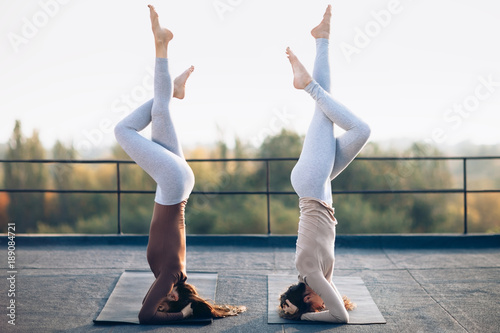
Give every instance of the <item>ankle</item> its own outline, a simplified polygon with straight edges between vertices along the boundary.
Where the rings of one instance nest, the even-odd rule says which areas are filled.
[[[315,40],[316,44],[329,44],[329,38],[319,37],[315,37]]]
[[[161,44],[155,44],[156,48],[155,47],[156,53],[156,57],[159,58],[167,58],[167,48],[163,43]]]
[[[311,78],[311,79],[303,89],[308,93],[311,94],[315,86],[317,85],[315,80]]]

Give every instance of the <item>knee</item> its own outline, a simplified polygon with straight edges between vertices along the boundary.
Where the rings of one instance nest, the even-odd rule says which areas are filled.
[[[371,130],[370,126],[365,122],[363,121],[358,125],[358,129],[360,133],[360,136],[364,139],[365,143],[369,138],[371,134]]]
[[[122,138],[125,131],[125,127],[120,121],[114,128],[114,133],[115,137],[119,142],[121,138]]]
[[[114,127],[114,134],[117,141],[121,144],[127,141],[127,137],[130,137],[131,130],[132,131],[136,132],[121,121]]]

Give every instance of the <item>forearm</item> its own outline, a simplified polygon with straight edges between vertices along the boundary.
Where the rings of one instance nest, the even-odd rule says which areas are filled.
[[[349,320],[349,316],[343,302],[342,298],[332,283],[327,281],[323,275],[318,271],[307,276],[307,283],[323,300],[328,311],[304,313],[301,317],[302,320],[321,321],[340,323],[347,323]]]
[[[348,316],[347,314],[347,318],[343,316],[337,316],[334,314],[329,310],[325,311],[317,312],[311,312],[305,313],[301,316],[301,320],[314,321],[319,321],[335,323],[347,323],[348,321]]]
[[[163,324],[174,321],[179,321],[186,318],[192,316],[193,312],[191,305],[191,302],[186,306],[179,312],[171,313],[173,312],[154,311],[151,316],[151,309],[144,309],[146,308],[141,309],[141,313],[139,315],[139,319],[141,323],[146,324]]]
[[[174,285],[175,279],[172,275],[166,274],[160,274],[152,285],[145,298],[141,309],[138,316],[140,324],[160,324],[171,321],[184,319],[181,312],[176,312],[174,313],[158,311],[159,306],[163,299],[172,289]]]
[[[173,321],[182,320],[184,317],[182,313],[182,312],[171,313],[167,312],[161,312],[157,311],[152,314],[148,311],[144,311],[143,313],[142,309],[139,315],[139,320],[141,324],[162,324]]]

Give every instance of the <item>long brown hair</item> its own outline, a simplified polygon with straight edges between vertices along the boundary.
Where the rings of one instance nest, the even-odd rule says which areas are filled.
[[[306,285],[302,281],[297,284],[291,285],[285,292],[280,295],[280,305],[278,309],[279,316],[286,319],[296,320],[300,320],[302,314],[309,312],[316,312],[317,310],[312,309],[310,305],[304,301],[304,295],[306,291]],[[288,300],[299,309],[296,313],[291,314],[284,311],[283,306],[287,304],[285,300]],[[343,296],[344,306],[346,310],[350,311],[355,310],[356,304],[351,301],[347,296]]]
[[[198,318],[220,318],[230,316],[235,316],[247,310],[245,306],[219,305],[209,302],[201,297],[193,285],[186,283],[180,283],[176,285],[178,294],[179,296],[177,301],[170,301],[164,298],[161,303],[158,310],[160,311],[173,312],[179,312],[190,303],[193,310],[193,317]]]
[[[296,320],[300,320],[301,315],[307,312],[312,312],[309,305],[303,300],[306,289],[306,285],[301,282],[300,283],[292,285],[283,293],[280,296],[280,305],[278,309],[279,316],[286,319]],[[288,300],[299,309],[297,312],[292,314],[286,313],[283,309],[284,306],[287,305],[286,300]]]

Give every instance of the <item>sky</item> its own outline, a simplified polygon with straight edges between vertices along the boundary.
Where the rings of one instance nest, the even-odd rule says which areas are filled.
[[[288,45],[311,72],[316,48],[310,31],[321,19],[327,4],[332,3],[333,11],[330,56],[332,72],[332,95],[371,125],[373,142],[404,140],[422,141],[444,147],[466,141],[478,144],[500,144],[500,44],[497,39],[500,28],[500,2],[488,0],[339,0],[335,1],[261,0],[172,0],[152,2],[160,16],[160,23],[174,32],[174,38],[169,47],[169,65],[173,78],[193,64],[196,69],[189,79],[185,100],[172,100],[171,110],[180,140],[187,149],[223,140],[231,147],[236,137],[257,148],[267,135],[278,134],[284,127],[305,135],[314,109],[314,102],[306,93],[293,88],[291,67],[284,53]],[[2,0],[0,4],[0,143],[7,143],[17,119],[21,121],[24,134],[29,137],[36,128],[43,143],[49,149],[57,139],[83,152],[115,144],[112,128],[119,120],[152,97],[154,46],[149,20],[148,1]]]

